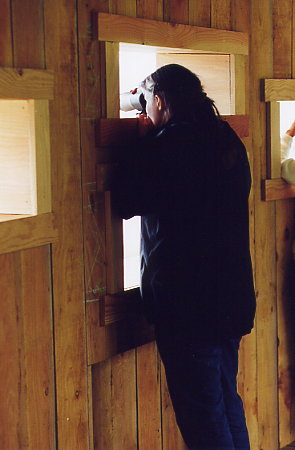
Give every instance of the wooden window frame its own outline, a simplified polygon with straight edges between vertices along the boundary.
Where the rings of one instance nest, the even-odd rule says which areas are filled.
[[[295,79],[265,79],[263,88],[264,100],[267,104],[268,119],[267,128],[268,133],[267,156],[267,178],[262,181],[262,199],[266,201],[291,198],[295,197],[295,186],[289,184],[281,178],[281,165],[280,142],[280,108],[279,101],[295,101]]]
[[[50,152],[49,123],[49,100],[53,99],[53,87],[54,83],[52,71],[23,68],[16,69],[10,68],[0,68],[0,99],[13,100],[24,100],[28,101],[29,118],[29,132],[31,168],[29,176],[32,201],[32,212],[27,215],[33,215],[51,212],[51,191]]]
[[[106,148],[111,145],[116,143],[116,135],[124,132],[128,135],[131,129],[136,129],[137,119],[119,119],[119,42],[165,48],[195,50],[202,52],[229,54],[234,57],[232,69],[235,76],[235,82],[234,95],[236,108],[234,116],[224,116],[224,119],[231,123],[241,137],[248,137],[249,119],[246,115],[246,92],[248,44],[248,33],[223,30],[151,20],[98,12],[93,15],[94,33],[95,38],[105,44],[105,64],[102,70],[105,74],[106,81],[105,90],[105,117],[98,122],[97,145],[99,152],[99,162],[97,168],[97,187],[100,192],[105,190],[106,244],[106,295],[101,299],[100,316],[100,325],[108,325],[125,319],[130,312],[135,310],[139,293],[138,289],[123,291],[123,244],[122,221],[112,214],[110,193],[107,189],[107,168],[109,157]],[[109,134],[108,130],[115,126],[117,132]]]

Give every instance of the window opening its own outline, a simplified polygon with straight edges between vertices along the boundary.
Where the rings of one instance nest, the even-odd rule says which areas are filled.
[[[219,111],[222,115],[234,114],[235,110],[233,90],[234,89],[233,66],[233,60],[234,56],[229,54],[220,54],[191,51],[189,50],[171,49],[134,44],[120,43],[119,52],[119,59],[120,93],[128,92],[132,89],[138,86],[143,79],[158,68],[166,64],[175,63],[183,65],[198,75],[207,94],[214,100]],[[139,259],[140,247],[140,217],[135,217],[131,219],[123,221],[123,240],[124,262],[124,290],[128,289],[139,285],[140,277],[140,263]],[[120,111],[120,118],[135,118],[138,111],[133,110],[131,111]]]
[[[1,173],[0,180],[0,220],[6,220],[9,215],[32,215],[37,213],[36,194],[35,153],[33,142],[32,129],[33,100],[6,100],[0,100],[0,169]]]
[[[289,128],[293,121],[295,121],[295,101],[280,101],[280,134],[281,138],[282,136]],[[295,153],[294,142],[292,142],[292,145],[290,155],[293,158],[295,158]]]

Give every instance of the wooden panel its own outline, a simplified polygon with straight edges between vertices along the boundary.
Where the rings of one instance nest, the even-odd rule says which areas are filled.
[[[277,377],[277,334],[276,311],[276,280],[275,257],[275,211],[274,204],[261,201],[261,189],[260,182],[261,178],[266,178],[266,159],[265,124],[266,119],[265,106],[260,99],[260,79],[272,77],[272,0],[263,0],[251,4],[251,21],[253,25],[251,30],[250,93],[250,116],[252,133],[253,159],[254,164],[253,173],[255,217],[255,283],[257,299],[257,317],[256,321],[257,345],[257,398],[258,406],[257,410],[258,434],[258,448],[273,450],[278,449],[278,420]],[[269,39],[264,38],[269,35]]]
[[[215,28],[226,29],[231,29],[231,18],[232,20],[231,11],[231,3],[235,3],[230,0],[211,0],[211,27]]]
[[[0,253],[5,253],[17,251],[22,249],[36,247],[57,241],[58,235],[56,220],[54,215],[50,213],[36,216],[28,217],[15,220],[9,220],[5,222],[0,222]]]
[[[44,0],[45,31],[45,50],[47,67],[55,72],[55,99],[50,105],[52,164],[52,207],[55,212],[59,231],[59,241],[52,246],[52,258],[54,289],[55,356],[56,370],[58,448],[87,450],[89,445],[88,434],[88,418],[87,379],[85,313],[83,281],[82,212],[79,124],[78,119],[78,69],[76,30],[76,2],[72,1],[64,3],[57,0]]]
[[[158,20],[162,20],[163,18],[163,0],[151,0],[147,2],[146,0],[137,0],[137,11],[136,16],[140,18],[153,19]]]
[[[1,255],[1,274],[0,283],[2,295],[0,337],[1,343],[0,394],[1,400],[0,407],[1,425],[0,436],[2,448],[20,450],[26,448],[36,449],[40,448],[55,449],[54,384],[54,372],[52,328],[50,261],[50,247],[41,247],[11,254]]]
[[[93,415],[94,433],[94,448],[98,450],[105,449],[111,450],[124,449],[133,450],[137,449],[136,413],[136,381],[134,351],[119,355],[110,360],[92,367],[93,379],[93,396],[95,399]]]
[[[273,33],[274,55],[274,70],[273,74],[275,78],[292,78],[291,71],[292,43],[292,20],[290,20],[293,10],[292,3],[288,0],[273,0]]]
[[[189,0],[189,22],[187,22],[191,25],[195,25],[205,27],[210,27],[210,23],[211,13],[210,8],[207,2],[203,1],[199,2],[201,1],[196,2],[195,0]]]
[[[53,85],[54,81],[53,72],[49,70],[42,70],[23,68],[2,68],[0,70],[0,98],[13,99],[53,99]]]
[[[144,19],[136,19],[124,16],[98,13],[98,39],[101,41],[106,41],[125,42],[163,47],[184,48],[238,54],[248,54],[248,38],[247,34],[243,33],[205,28],[179,24],[172,24]]]
[[[7,66],[11,67],[13,64],[12,40],[11,17],[11,9],[10,0],[1,0],[1,16],[0,39],[0,66]]]
[[[187,24],[188,22],[189,5],[188,0],[164,0],[164,20],[171,23],[180,23]]]
[[[153,342],[137,349],[137,392],[138,414],[138,447],[142,450],[162,450],[161,425],[161,409],[160,386],[161,381],[160,362],[155,343]]]
[[[13,34],[14,66],[19,67],[44,68],[45,64],[44,45],[44,17],[43,2],[36,0],[15,0],[11,3]]]
[[[295,203],[293,199],[276,202],[276,243],[277,265],[277,297],[278,319],[278,390],[279,412],[279,434],[280,448],[295,440],[295,424],[294,419],[295,415],[294,388],[294,375],[293,371],[295,350],[294,345],[295,340],[293,319],[294,315],[294,234],[295,227],[294,218]],[[294,12],[294,3],[286,0],[275,0],[273,4],[274,38],[274,77],[279,78],[290,78],[294,77],[294,61],[292,53],[294,45],[295,28],[292,18],[292,8]],[[284,188],[289,189],[289,185]]]
[[[264,89],[265,101],[282,101],[295,100],[295,79],[264,79]]]

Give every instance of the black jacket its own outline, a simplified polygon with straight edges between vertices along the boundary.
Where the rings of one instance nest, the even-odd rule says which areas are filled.
[[[120,169],[113,186],[113,199],[115,207],[123,219],[137,215],[142,216],[141,247],[141,291],[146,313],[151,321],[172,321],[180,327],[191,330],[196,336],[204,338],[236,337],[249,333],[253,325],[255,302],[249,246],[248,213],[248,198],[251,182],[250,170],[244,145],[227,123],[221,121],[214,132],[195,123],[172,119],[155,135],[144,139],[126,154],[120,164]]]

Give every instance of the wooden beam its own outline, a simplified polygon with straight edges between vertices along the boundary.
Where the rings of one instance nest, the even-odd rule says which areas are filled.
[[[151,46],[189,49],[205,51],[248,55],[248,34],[246,33],[223,30],[180,24],[175,24],[153,20],[136,18],[113,14],[102,13],[98,13],[97,17],[98,33],[98,41],[124,42]]]
[[[16,220],[10,220],[0,223],[0,254],[17,251],[24,249],[46,245],[57,241],[58,237],[58,232],[56,226],[54,214],[50,213],[27,217]]]
[[[53,72],[48,70],[42,70],[23,68],[0,68],[0,98],[5,99],[46,99],[50,100],[53,99],[53,89],[54,81]]]
[[[291,185],[283,180],[282,178],[277,178],[273,179],[269,179],[263,180],[262,185],[262,199],[266,201],[273,200],[277,200],[291,198],[295,197],[295,186]]]
[[[264,101],[290,101],[295,100],[295,79],[264,79]]]

